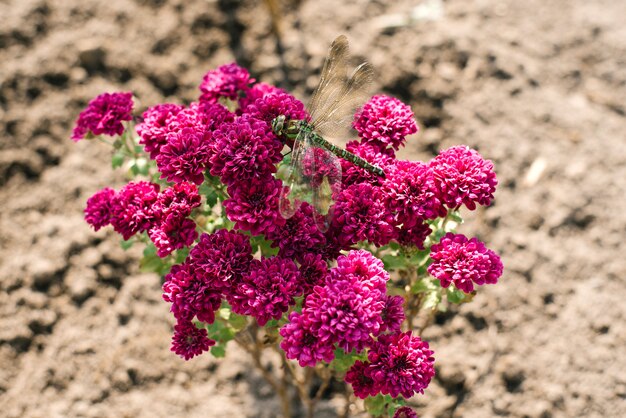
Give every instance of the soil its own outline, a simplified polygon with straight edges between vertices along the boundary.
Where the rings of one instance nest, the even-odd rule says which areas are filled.
[[[103,143],[68,140],[74,119],[88,100],[104,91],[132,90],[145,107],[163,101],[188,102],[197,97],[197,87],[204,72],[235,59],[258,79],[288,87],[305,99],[315,85],[327,47],[336,34],[347,33],[357,56],[370,60],[378,71],[377,90],[400,98],[412,106],[422,130],[409,141],[403,157],[429,160],[439,149],[465,143],[495,162],[500,184],[493,207],[469,214],[460,231],[480,238],[502,255],[506,270],[499,284],[482,288],[473,302],[436,318],[425,334],[436,354],[437,376],[425,393],[412,401],[421,417],[626,417],[626,260],[623,243],[626,231],[626,101],[626,3],[612,0],[444,1],[279,1],[284,54],[281,62],[265,2],[224,0],[0,0],[0,397],[2,417],[277,417],[279,403],[242,352],[234,347],[219,361],[207,354],[186,363],[168,351],[173,319],[161,297],[159,277],[138,272],[139,248],[123,252],[113,231],[92,232],[81,216],[86,199],[102,186],[122,186],[125,175],[110,168],[110,150]],[[318,416],[334,417],[342,403],[331,397],[323,402]]]

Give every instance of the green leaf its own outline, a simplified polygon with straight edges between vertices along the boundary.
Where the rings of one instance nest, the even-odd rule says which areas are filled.
[[[247,317],[233,313],[232,312],[228,320],[229,323],[235,331],[239,331],[245,328],[247,324]]]
[[[120,152],[116,152],[112,157],[112,167],[113,169],[121,167],[124,163],[125,157],[124,153]]]
[[[466,294],[462,291],[451,286],[446,290],[446,292],[447,300],[452,303],[457,304],[463,303],[464,302],[466,298]]]
[[[125,251],[129,249],[134,245],[135,241],[133,238],[126,240],[121,240],[120,243],[121,248]]]
[[[386,410],[389,395],[383,395],[379,394],[373,397],[367,397],[364,402],[366,410],[373,416],[378,417],[384,414]]]
[[[335,357],[330,364],[331,368],[340,373],[344,373],[358,360],[366,360],[366,354],[357,354],[354,350],[349,353],[345,353],[344,349],[338,348],[335,351]]]
[[[225,346],[221,345],[216,345],[210,348],[210,352],[213,356],[217,358],[224,358],[226,353]]]
[[[382,260],[386,270],[390,271],[403,269],[407,267],[407,261],[406,257],[398,255],[392,254],[387,254],[382,257]]]

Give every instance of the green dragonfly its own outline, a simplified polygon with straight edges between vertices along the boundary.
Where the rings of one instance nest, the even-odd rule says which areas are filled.
[[[280,115],[272,121],[272,128],[275,134],[291,145],[290,164],[279,169],[279,176],[285,184],[281,193],[279,204],[280,213],[286,219],[292,217],[304,201],[310,204],[316,209],[316,224],[323,233],[328,229],[332,216],[333,195],[341,190],[342,173],[339,158],[344,159],[376,175],[384,177],[385,173],[381,168],[329,142],[324,137],[339,138],[348,133],[354,113],[368,99],[368,88],[373,79],[373,69],[369,63],[363,61],[348,77],[347,68],[350,56],[347,36],[341,35],[335,39],[331,45],[322,70],[319,84],[312,96],[308,107],[310,122],[306,120],[288,120],[285,115]]]

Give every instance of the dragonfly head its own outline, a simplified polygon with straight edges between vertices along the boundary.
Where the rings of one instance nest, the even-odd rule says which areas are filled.
[[[275,135],[279,136],[278,137],[282,136],[286,127],[286,122],[285,124],[286,119],[285,115],[279,115],[279,116],[273,119],[271,123],[272,129]]]

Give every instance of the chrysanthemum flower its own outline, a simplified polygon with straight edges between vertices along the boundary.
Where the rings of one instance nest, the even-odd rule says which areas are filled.
[[[158,226],[151,228],[148,232],[148,236],[155,245],[157,249],[157,255],[160,257],[165,257],[170,254],[175,250],[190,246],[198,236],[196,229],[196,225],[193,220],[184,218],[174,215],[170,215],[161,220]]]
[[[383,148],[389,146],[397,150],[404,145],[406,136],[418,132],[418,127],[414,119],[414,115],[410,107],[399,100],[395,98],[382,95],[378,95],[371,98],[355,116],[353,126],[363,140],[363,142],[370,142],[378,145]]]
[[[250,84],[254,82],[247,70],[234,63],[221,66],[215,70],[208,71],[204,76],[200,88],[201,92],[200,101],[211,102],[215,102],[221,98],[226,98],[232,100],[236,100],[240,91],[244,92],[248,90]]]
[[[247,231],[251,231],[252,235],[269,234],[284,225],[285,221],[278,211],[278,202],[282,185],[281,181],[271,178],[263,180],[255,180],[245,183],[234,185],[228,188],[228,192],[230,196],[223,204],[226,214],[231,221],[235,222],[235,228]]]
[[[216,129],[225,123],[233,122],[235,118],[235,114],[229,111],[227,107],[219,103],[201,102],[192,102],[189,106],[190,111],[194,111],[197,116],[198,120],[205,130],[212,131]]]
[[[409,407],[405,406],[403,406],[396,410],[394,414],[393,418],[419,418],[417,414]]]
[[[404,308],[403,310],[404,298],[401,296],[395,296],[387,295],[384,299],[384,307],[381,314],[382,319],[382,323],[380,331],[381,333],[386,331],[399,332],[401,325],[405,318]]]
[[[389,273],[385,271],[383,262],[374,256],[369,252],[365,250],[352,250],[346,255],[341,256],[337,258],[337,265],[333,270],[334,278],[345,279],[349,277],[354,277],[370,289],[375,289],[382,293],[386,292],[386,283],[390,278]]]
[[[248,105],[246,109],[246,114],[270,124],[272,120],[280,115],[285,115],[287,119],[301,120],[310,118],[301,102],[291,95],[283,91],[281,91],[267,94],[258,99],[252,104]]]
[[[427,219],[434,219],[441,216],[445,216],[446,211],[439,199],[432,171],[426,164],[414,161],[397,161],[393,169],[388,170],[386,179],[382,188],[387,196],[388,207],[396,213],[398,223],[403,224],[404,228],[410,228]]]
[[[419,222],[409,227],[405,225],[398,226],[396,229],[396,235],[395,240],[400,244],[404,246],[414,246],[421,250],[424,250],[424,243],[426,239],[432,232],[432,230],[428,224],[424,222]]]
[[[126,241],[136,233],[145,231],[152,227],[158,216],[155,212],[153,206],[158,197],[159,185],[143,181],[138,182],[130,182],[125,186],[112,198],[111,207],[111,223],[115,231],[121,234]]]
[[[382,321],[381,315],[384,305],[381,292],[370,288],[353,276],[348,276],[347,278],[337,277],[331,269],[331,277],[323,287],[315,287],[310,295],[306,299],[303,313],[311,323],[312,330],[321,341],[335,343],[345,351],[350,352],[354,349],[360,351],[372,342],[371,335],[375,335],[379,332]]]
[[[199,206],[201,201],[196,184],[184,182],[185,183],[177,183],[161,192],[158,197],[156,205],[161,216],[165,218],[173,215],[179,218],[184,218],[190,215],[193,209]]]
[[[161,148],[167,141],[167,135],[170,131],[169,125],[180,111],[184,109],[184,106],[175,104],[166,103],[157,105],[147,109],[143,114],[143,122],[136,126],[137,133],[140,137],[139,143],[144,146],[145,151],[149,153],[151,159],[155,159],[159,153]]]
[[[255,318],[260,326],[264,326],[270,319],[280,319],[283,313],[287,311],[290,305],[295,303],[294,297],[299,289],[298,270],[293,261],[277,257],[271,257],[260,260],[253,260],[248,273],[242,277],[241,281],[227,296],[234,312],[244,315],[249,315]]]
[[[282,153],[283,143],[272,133],[269,125],[263,121],[245,116],[237,118],[234,122],[222,124],[213,134],[213,150],[211,160],[211,174],[220,177],[222,182],[227,185],[231,185],[237,182],[244,182],[254,179],[269,178],[276,170],[276,164],[282,160]]]
[[[175,331],[172,340],[171,350],[186,360],[188,360],[209,350],[211,346],[215,345],[215,341],[208,338],[208,334],[206,329],[199,329],[191,322],[180,322],[174,327]]]
[[[189,256],[190,262],[194,267],[197,274],[201,275],[207,281],[213,282],[213,287],[227,294],[229,293],[231,288],[237,284],[243,275],[247,274],[252,260],[252,250],[248,236],[235,231],[229,231],[225,229],[221,229],[212,234],[202,234],[199,242],[191,251]]]
[[[71,139],[77,142],[82,139],[90,132],[94,135],[100,135],[104,134],[110,136],[121,135],[124,131],[123,121],[128,121],[132,120],[132,112],[133,108],[132,93],[128,92],[122,93],[104,93],[98,96],[89,102],[87,106],[79,115],[72,133]]]
[[[370,375],[383,394],[389,394],[394,398],[400,395],[410,399],[415,393],[422,393],[428,385],[435,374],[433,352],[429,349],[429,345],[416,336],[412,336],[411,331],[405,333],[387,334],[379,336],[377,341],[372,344],[368,353]]]
[[[477,152],[466,146],[455,146],[442,152],[429,163],[432,170],[440,199],[451,209],[455,209],[464,204],[469,210],[475,210],[476,204],[485,205],[490,205],[497,183],[493,162],[485,159]]]
[[[255,84],[243,94],[241,94],[238,101],[239,103],[239,111],[242,113],[249,113],[247,107],[250,105],[254,104],[257,100],[262,98],[269,94],[288,94],[286,91],[275,86],[265,83],[261,82]]]
[[[366,183],[351,185],[340,192],[336,198],[333,208],[333,217],[330,228],[336,236],[343,248],[348,248],[360,241],[368,241],[379,246],[386,245],[394,236],[393,216],[389,211],[383,200],[383,195],[379,188]]]
[[[375,381],[371,377],[371,371],[369,367],[369,363],[357,360],[350,368],[343,379],[352,386],[354,393],[359,398],[364,399],[370,396],[376,396],[379,392],[378,386]]]
[[[99,191],[88,199],[84,211],[86,223],[90,224],[96,232],[103,227],[109,225],[111,221],[111,209],[112,201],[115,195],[115,191],[112,189],[107,187]]]
[[[299,294],[307,295],[312,291],[315,286],[323,286],[329,273],[328,266],[321,254],[307,253],[300,258],[299,275],[299,279],[298,283],[299,287]]]
[[[316,252],[326,241],[323,233],[320,232],[315,222],[313,208],[310,204],[304,202],[296,213],[291,218],[287,219],[281,228],[277,228],[266,235],[267,239],[272,240],[272,247],[279,247],[279,255],[286,258],[295,258],[299,260],[306,254],[310,252]]]
[[[334,346],[330,343],[321,341],[311,330],[311,325],[304,316],[297,312],[292,312],[289,316],[289,322],[280,329],[280,335],[283,337],[280,345],[288,359],[298,360],[300,367],[314,367],[318,361],[331,362],[334,358]]]
[[[170,132],[168,135],[166,144],[162,146],[159,154],[156,159],[158,168],[161,173],[161,178],[166,179],[171,182],[181,182],[190,181],[198,185],[202,184],[204,180],[204,172],[207,168],[209,162],[212,140],[210,131],[204,131],[204,128],[189,128],[185,127],[178,131]]]
[[[165,275],[165,281],[162,287],[163,291],[163,299],[167,302],[173,303],[170,310],[179,321],[191,321],[195,316],[199,320],[206,323],[213,323],[215,319],[215,311],[220,307],[221,301],[221,294],[219,288],[215,287],[213,282],[206,280],[206,277],[198,273],[193,265],[186,261],[185,263],[173,266],[169,274]]]
[[[438,244],[432,245],[430,257],[434,260],[428,268],[428,272],[434,277],[439,279],[442,287],[447,288],[452,283],[459,289],[467,293],[474,291],[474,285],[496,284],[503,271],[503,266],[499,256],[493,251],[487,248],[482,242],[475,238],[469,239],[461,234],[447,233]]]

